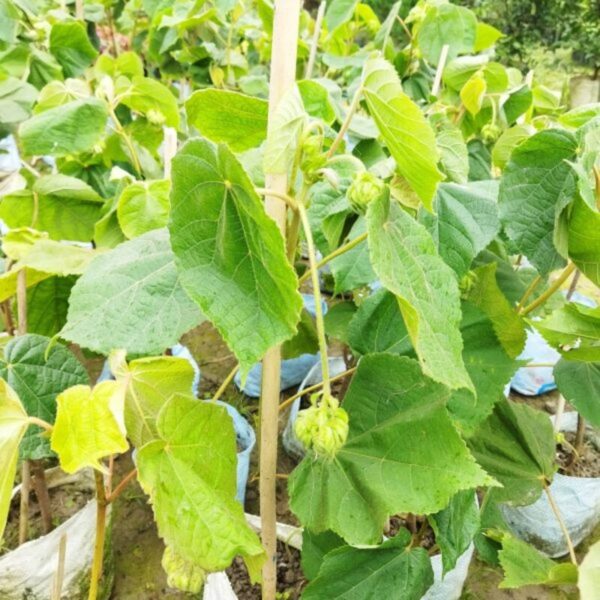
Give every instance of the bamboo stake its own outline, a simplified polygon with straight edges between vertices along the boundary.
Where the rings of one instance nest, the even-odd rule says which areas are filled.
[[[309,58],[306,68],[304,78],[307,79],[311,79],[317,53],[319,39],[326,7],[326,0],[322,0],[319,6],[315,22],[315,26],[311,46]]]
[[[60,600],[61,598],[64,578],[65,565],[66,551],[67,535],[63,534],[60,539],[58,551],[58,564],[57,569],[53,583],[52,596],[52,600]]]
[[[448,55],[449,49],[449,45],[445,44],[442,48],[433,84],[432,86],[431,95],[437,97],[440,90],[443,72],[445,67]]]
[[[20,502],[19,525],[19,545],[20,545],[26,542],[28,538],[29,522],[28,524],[29,514],[29,497],[31,484],[30,477],[29,461],[25,460],[22,464],[21,475],[21,493]]]
[[[260,410],[260,511],[262,523],[262,541],[267,557],[263,569],[262,596],[263,600],[274,600],[276,593],[276,480],[281,350],[277,345],[266,352],[263,362],[261,403]],[[276,108],[284,95],[294,85],[296,74],[296,58],[301,0],[275,0],[269,100],[269,128],[271,127]],[[266,196],[265,201],[266,212],[276,223],[285,239],[287,210],[285,202],[273,196]],[[266,187],[285,195],[289,187],[287,174],[272,174],[266,173]]]
[[[168,127],[164,127],[164,149],[163,153],[164,171],[164,178],[168,180],[171,178],[171,172],[172,160],[177,151],[177,132],[174,128]]]
[[[96,518],[96,535],[88,600],[96,600],[98,595],[100,581],[102,577],[103,567],[104,545],[106,530],[106,520],[108,503],[106,497],[105,485],[103,476],[99,471],[95,470],[94,472],[96,484],[96,501],[97,505]]]

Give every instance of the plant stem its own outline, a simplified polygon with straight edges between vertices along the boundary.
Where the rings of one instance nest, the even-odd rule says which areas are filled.
[[[576,290],[577,284],[578,284],[581,273],[579,270],[576,270],[566,295],[566,300],[570,302],[571,298]]]
[[[519,302],[516,309],[518,313],[521,311],[525,303],[538,286],[542,281],[542,277],[538,275],[527,288]]]
[[[571,561],[573,564],[577,565],[577,561],[575,553],[573,544],[569,533],[560,513],[560,511],[550,491],[548,484],[544,482],[544,490],[551,508],[557,520],[565,538],[568,548]]]
[[[50,500],[43,466],[40,461],[30,461],[30,470],[33,475],[33,485],[40,509],[42,520],[42,529],[44,534],[49,533],[52,529],[52,516]]]
[[[261,195],[273,197],[285,202],[288,207],[295,211],[299,210],[298,209],[298,203],[291,196],[286,193],[283,193],[276,190],[265,188],[255,188],[256,192]]]
[[[577,419],[577,424],[576,435],[574,443],[575,450],[578,456],[581,454],[583,450],[585,434],[586,430],[586,426],[584,418],[578,412]]]
[[[323,387],[324,382],[319,382],[300,391],[288,398],[279,405],[279,411],[283,410],[293,403],[297,399],[305,395],[320,389]],[[353,367],[335,376],[330,378],[330,383],[337,381],[346,377],[350,375],[356,371],[357,367]]]
[[[326,7],[326,0],[322,0],[319,6],[315,22],[313,37],[312,39],[309,57],[304,76],[305,79],[311,79],[317,53],[319,39]]]
[[[332,260],[350,250],[354,248],[367,239],[368,233],[366,232],[361,234],[352,240],[341,246],[318,262],[316,265],[317,270],[321,268]],[[308,279],[311,275],[310,271],[308,271],[299,278],[299,283],[302,283]]]
[[[263,360],[261,400],[260,405],[260,458],[259,463],[260,477],[259,488],[262,544],[265,550],[266,558],[262,571],[262,600],[275,600],[277,571],[276,556],[277,545],[276,528],[276,479],[280,385],[281,347],[276,345],[267,351]],[[301,4],[301,0],[275,0],[274,7],[273,32],[269,89],[269,103],[268,130],[272,129],[274,116],[281,99],[294,85],[296,75],[297,47]],[[285,240],[287,219],[287,208],[285,202],[275,196],[269,195],[265,199],[265,208],[268,215],[275,221]],[[266,188],[285,195],[288,190],[288,179],[287,174],[266,173]]]
[[[223,381],[218,389],[213,396],[211,401],[215,402],[221,397],[239,369],[239,363],[231,370],[227,376]]]
[[[17,336],[25,335],[27,330],[27,292],[26,269],[22,268],[17,274],[17,288],[16,292],[17,298],[17,323],[18,321]]]
[[[29,515],[29,497],[31,484],[30,471],[30,461],[24,460],[22,464],[21,473],[21,488],[19,522],[19,545],[21,545],[27,541],[29,525],[28,521]]]
[[[521,314],[524,316],[528,314],[543,304],[555,293],[574,271],[576,267],[575,267],[574,263],[570,263],[567,266],[559,276],[548,288],[548,289],[529,305],[522,309]]]
[[[127,486],[137,475],[137,469],[135,468],[127,474],[119,483],[115,488],[106,498],[107,504],[111,504],[120,496],[123,491]]]
[[[296,210],[292,215],[292,219],[288,227],[287,252],[287,256],[289,261],[293,264],[295,259],[297,247],[298,247],[299,232],[301,223],[299,214]]]
[[[354,114],[358,108],[363,91],[362,84],[357,88],[347,113],[338,133],[326,155],[328,159],[332,157],[342,141],[346,133],[350,126]]]
[[[331,389],[329,371],[329,366],[327,352],[327,344],[324,323],[324,319],[321,296],[315,247],[307,212],[302,200],[298,205],[298,209],[306,240],[310,267],[309,272],[312,280],[313,292],[315,303],[315,317],[320,356],[323,381],[323,391],[326,398],[331,397]]]
[[[104,546],[106,527],[107,504],[103,476],[99,471],[95,470],[97,512],[96,513],[96,532],[95,543],[88,600],[97,600],[99,585],[102,575],[103,566]]]
[[[138,178],[142,178],[142,171],[140,161],[134,146],[133,142],[123,127],[116,114],[114,109],[110,103],[107,102],[110,116],[114,123],[115,129],[117,133],[123,140],[126,145],[130,155],[130,157]]]
[[[29,416],[27,420],[29,424],[34,425],[36,425],[47,431],[52,431],[52,425],[41,419],[33,416]]]
[[[0,306],[1,311],[4,325],[6,333],[13,336],[15,332],[15,328],[11,310],[10,301],[6,300],[1,303]]]

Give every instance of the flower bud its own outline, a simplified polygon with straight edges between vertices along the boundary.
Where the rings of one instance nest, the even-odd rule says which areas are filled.
[[[494,143],[498,138],[502,132],[501,128],[499,126],[490,123],[483,126],[481,130],[481,135],[484,143]]]
[[[146,115],[147,120],[151,123],[155,125],[161,125],[165,123],[165,118],[163,114],[159,111],[155,109],[149,109]]]
[[[364,214],[369,203],[379,197],[385,191],[385,183],[371,173],[367,172],[361,172],[356,174],[348,190],[347,195],[349,201],[354,211],[360,214]]]

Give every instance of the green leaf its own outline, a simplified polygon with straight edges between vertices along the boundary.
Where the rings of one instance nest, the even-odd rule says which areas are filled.
[[[371,264],[368,245],[366,239],[350,250],[342,254],[331,260],[329,264],[334,280],[334,293],[339,293],[352,290],[371,283],[376,279],[376,275]],[[347,237],[348,242],[352,241],[357,237],[365,233],[367,229],[367,223],[365,219],[360,217],[353,225]]]
[[[62,156],[90,151],[101,140],[104,135],[108,114],[105,103],[95,98],[89,98],[82,100],[76,100],[35,115],[20,125],[19,130],[19,137],[24,155],[43,155]]]
[[[351,301],[341,301],[330,306],[324,317],[325,330],[328,337],[334,339],[341,341],[348,345],[348,333],[349,325],[356,312],[356,305]]]
[[[358,0],[334,0],[328,5],[325,16],[325,23],[328,31],[332,32],[341,25],[348,22],[351,18],[358,3]]]
[[[550,585],[573,584],[577,583],[578,575],[577,566],[571,563],[556,563],[529,544],[508,533],[503,533],[501,538],[502,549],[499,553],[500,563],[504,571],[504,580],[499,584],[500,589],[517,588],[528,585]]]
[[[236,487],[236,451],[235,434],[231,418],[223,407],[213,403],[199,401],[177,394],[166,403],[158,415],[157,426],[160,439],[145,445],[138,453],[139,480],[144,490],[150,496],[160,535],[173,550],[190,562],[208,572],[223,570],[228,567],[236,555],[242,555],[247,565],[252,581],[257,579],[264,554],[258,538],[246,522],[241,504],[235,499]]]
[[[4,380],[0,378],[0,463],[3,467],[0,471],[0,543],[2,541],[11,501],[11,493],[16,473],[17,463],[19,456],[19,446],[28,426],[27,415],[17,395]]]
[[[37,90],[31,85],[12,77],[8,77],[0,82],[0,124],[5,125],[13,125],[25,120],[31,115],[31,110],[37,96]]]
[[[485,313],[492,323],[497,337],[509,357],[514,358],[521,354],[526,342],[526,333],[523,321],[510,304],[498,286],[496,278],[497,263],[489,263],[473,270],[470,279],[470,285],[466,295],[466,299]]]
[[[71,386],[89,383],[89,378],[85,369],[70,350],[61,344],[54,344],[48,349],[51,339],[34,333],[12,339],[4,349],[4,356],[0,363],[0,377],[4,378],[19,396],[28,415],[42,419],[51,424],[54,423],[56,412],[56,399],[59,394]],[[26,459],[39,459],[52,456],[48,440],[38,435],[43,431],[37,426],[31,426],[27,432],[21,445],[21,458]]]
[[[581,600],[597,600],[597,593],[599,588],[600,576],[600,540],[591,546],[579,567],[578,587],[581,594]]]
[[[41,239],[32,245],[30,250],[23,258],[16,263],[16,267],[27,267],[34,270],[52,275],[66,276],[71,275],[80,275],[85,271],[92,260],[98,253],[93,249],[59,242],[47,239]]]
[[[18,273],[24,269],[13,267],[9,270],[0,274],[0,302],[10,299],[16,294]],[[26,283],[27,287],[32,286],[49,277],[47,273],[38,272],[30,269],[25,269],[26,273]]]
[[[303,600],[343,600],[361,600],[367,598],[394,598],[394,600],[420,600],[433,583],[433,572],[427,551],[422,548],[411,548],[409,531],[403,529],[394,537],[386,541],[376,548],[355,548],[347,546],[333,550],[326,556],[318,576],[307,586],[302,595]]]
[[[330,551],[340,547],[345,546],[344,540],[332,531],[326,531],[316,534],[312,532],[308,529],[304,527],[302,538],[302,552],[301,557],[302,571],[308,580],[316,579],[325,557]]]
[[[448,62],[460,54],[473,53],[477,37],[477,21],[473,12],[466,8],[453,5],[448,3],[430,7],[418,30],[417,39],[418,45],[424,58],[433,65],[437,65],[444,45],[449,45]]]
[[[301,313],[300,320],[298,324],[298,329],[296,335],[282,345],[281,351],[282,355],[282,359],[287,359],[294,358],[307,353],[313,354],[318,352],[318,337],[315,323],[310,313],[304,308]]]
[[[591,363],[566,360],[562,358],[554,367],[554,375],[557,387],[566,400],[573,405],[585,420],[590,422],[595,427],[600,427],[600,362]]]
[[[363,73],[364,96],[371,114],[392,156],[396,162],[398,172],[405,178],[424,204],[429,210],[438,184],[442,177],[437,165],[440,157],[436,146],[435,135],[420,109],[403,91],[399,78],[393,66],[382,58],[375,57],[367,60]]]
[[[188,360],[172,356],[150,357],[133,360],[127,365],[122,354],[111,355],[110,366],[118,381],[122,381],[126,389],[124,418],[127,434],[135,446],[141,448],[145,443],[156,440],[159,436],[157,431],[156,422],[158,414],[169,398],[175,394],[187,394],[191,393],[194,376],[194,371]]]
[[[310,116],[321,120],[328,125],[332,124],[336,118],[336,114],[330,101],[330,95],[328,91],[324,86],[317,82],[312,80],[300,80],[297,84],[303,103],[305,110]]]
[[[503,399],[496,404],[493,413],[479,428],[474,436],[469,439],[469,446],[479,464],[503,485],[503,489],[495,490],[496,499],[518,505],[529,505],[539,498],[545,485],[551,481],[555,471],[554,464],[555,445],[552,424],[546,413]]]
[[[570,302],[562,306],[541,321],[536,320],[530,322],[551,345],[558,349],[566,359],[592,361],[600,361],[600,308],[591,308],[574,302]]]
[[[180,121],[177,100],[168,87],[153,79],[138,76],[134,76],[124,89],[116,89],[120,102],[132,110],[145,116],[152,120],[162,120],[166,126],[178,128]]]
[[[10,228],[28,227],[35,218],[36,228],[47,232],[52,239],[59,240],[90,241],[93,236],[95,223],[100,217],[103,205],[100,201],[85,197],[78,192],[86,190],[93,191],[83,181],[62,175],[48,175],[36,180],[33,193],[26,190],[5,196],[0,202],[0,216]]]
[[[441,510],[458,491],[488,484],[490,480],[475,462],[451,422],[445,408],[448,392],[443,386],[424,376],[417,362],[408,358],[384,354],[363,356],[342,405],[349,415],[349,432],[347,441],[332,460],[319,458],[310,453],[293,473],[289,481],[291,507],[304,526],[316,532],[329,529],[340,535],[350,544],[373,544],[380,540],[384,525],[389,515],[401,512],[430,513]]]
[[[66,77],[76,77],[80,76],[99,54],[91,43],[89,39],[85,28],[81,22],[56,22],[52,27],[50,32],[49,45],[50,51],[62,66],[63,72]]]
[[[443,573],[446,574],[454,568],[459,557],[467,550],[479,528],[479,510],[474,490],[465,490],[456,494],[445,509],[429,517],[429,521],[435,533],[436,542],[440,548],[442,555]]]
[[[450,180],[460,184],[465,184],[468,180],[469,167],[468,152],[467,147],[460,129],[456,127],[446,127],[437,134],[437,145],[441,155],[441,163],[444,171]]]
[[[351,321],[348,330],[348,338],[349,344],[353,351],[365,355],[370,353],[385,352],[392,354],[406,354],[412,350],[410,339],[404,323],[397,298],[392,293],[385,289],[381,289],[362,302]]]
[[[241,152],[258,146],[266,139],[267,131],[268,101],[227,90],[205,89],[194,92],[186,102],[185,106],[189,124],[195,127],[200,133],[211,141],[227,143],[234,152]]]
[[[600,287],[600,212],[586,203],[578,193],[570,211],[568,223],[568,252],[570,257],[584,275]]]
[[[481,110],[484,98],[487,91],[487,86],[484,77],[478,72],[468,80],[461,90],[460,95],[461,100],[464,106],[471,115],[477,115]]]
[[[72,288],[76,280],[74,276],[68,277],[51,277],[28,289],[27,298],[27,320],[28,332],[35,333],[48,337],[52,337],[60,331],[66,322],[68,309],[68,302]]]
[[[570,166],[567,161],[575,159],[577,144],[574,135],[563,130],[551,129],[542,131],[527,139],[514,150],[501,178],[499,201],[500,218],[509,237],[519,251],[529,259],[542,275],[564,265],[564,261],[555,248],[554,241],[555,222],[559,213],[572,199],[575,192],[575,180]]]
[[[12,44],[16,42],[18,29],[19,31],[20,15],[18,10],[11,0],[0,0],[0,41],[4,42],[8,44]]]
[[[307,115],[298,89],[295,85],[285,94],[276,107],[268,130],[266,144],[264,150],[263,163],[264,173],[277,174],[287,173],[294,160],[300,138],[307,121]]]
[[[474,385],[475,391],[463,389],[453,391],[448,403],[450,414],[457,423],[463,435],[471,436],[477,428],[492,412],[494,404],[504,396],[503,390],[516,371],[519,363],[509,357],[499,341],[492,324],[485,314],[466,301],[463,305],[463,318],[461,326],[461,333],[464,341],[463,358],[468,373]]]
[[[183,285],[205,314],[216,326],[240,362],[242,374],[247,373],[253,364],[262,358],[267,349],[292,337],[300,317],[302,300],[297,290],[297,278],[286,258],[283,239],[273,220],[266,215],[263,204],[236,158],[225,145],[216,146],[204,140],[193,140],[184,145],[173,161],[173,181],[171,222],[172,244]]]
[[[469,269],[474,258],[494,239],[500,228],[496,202],[498,191],[497,183],[492,180],[465,184],[442,183],[438,188],[433,207],[435,214],[422,210],[419,215],[420,222],[424,224],[434,239],[440,255],[459,277],[465,275]]]
[[[168,220],[170,205],[169,197],[170,187],[170,180],[155,180],[153,181],[137,181],[126,186],[120,194],[117,205],[117,215],[120,227],[125,235],[129,238],[133,238],[153,230],[165,227]]]
[[[105,381],[96,385],[93,389],[85,385],[76,385],[62,392],[57,398],[57,414],[51,437],[51,449],[58,454],[61,468],[68,473],[73,473],[85,467],[90,467],[100,470],[105,470],[99,460],[112,454],[124,453],[129,447],[120,423],[122,419],[122,400],[123,392],[122,385],[115,381]]]
[[[79,79],[68,79],[65,81],[52,81],[41,90],[35,108],[35,113],[39,113],[52,108],[63,105],[71,101],[79,99],[84,99],[90,96],[90,90],[87,83]]]
[[[503,170],[510,158],[511,154],[516,147],[531,135],[531,128],[527,125],[516,125],[503,132],[496,142],[492,150],[492,160],[494,165]]]
[[[504,34],[494,27],[486,23],[478,22],[476,29],[476,38],[474,48],[474,52],[478,53],[492,47]]]
[[[384,195],[370,204],[368,212],[369,244],[372,264],[383,285],[397,296],[405,323],[425,374],[451,388],[473,388],[462,360],[462,341],[459,331],[461,317],[459,291],[454,274],[437,253],[432,239],[424,227],[407,214],[399,205]]]
[[[181,335],[201,322],[202,317],[197,307],[182,288],[176,268],[167,230],[159,229],[140,236],[96,257],[74,287],[71,296],[67,323],[61,333],[62,337],[97,352],[108,354],[112,349],[122,348],[133,354],[159,354],[177,342]]]

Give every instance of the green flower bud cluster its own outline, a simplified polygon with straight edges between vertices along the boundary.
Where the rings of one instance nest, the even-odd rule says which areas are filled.
[[[502,133],[502,129],[498,126],[490,123],[483,126],[481,132],[482,140],[486,143],[494,143]]]
[[[339,406],[339,401],[332,396],[325,397],[317,404],[318,393],[311,397],[312,406],[299,412],[295,425],[295,434],[307,449],[312,449],[318,456],[333,457],[346,441],[348,433],[348,416],[345,410]]]
[[[462,298],[465,299],[467,298],[473,286],[476,282],[476,274],[472,271],[470,271],[462,277],[459,283],[459,288]]]
[[[302,159],[300,165],[301,170],[309,180],[314,181],[318,178],[316,172],[320,169],[324,167],[327,161],[326,157],[322,150],[323,144],[323,138],[321,134],[311,134],[306,137],[302,144]]]
[[[365,214],[368,204],[380,196],[385,191],[385,183],[373,174],[368,172],[361,172],[356,174],[348,190],[347,195],[348,199],[353,210],[359,214]]]
[[[178,589],[182,591],[196,594],[200,593],[204,585],[207,574],[203,569],[184,559],[179,555],[168,545],[164,552],[162,560],[162,565],[168,577],[167,582],[170,587]]]

